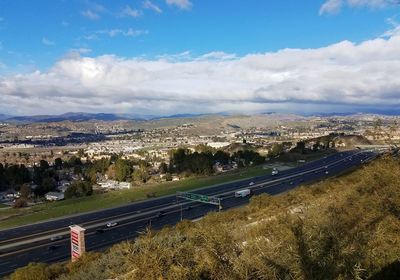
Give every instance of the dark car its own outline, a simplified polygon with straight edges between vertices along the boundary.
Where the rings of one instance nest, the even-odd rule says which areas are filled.
[[[96,229],[96,233],[103,233],[106,231],[102,228],[98,228],[100,229]]]
[[[52,251],[57,249],[61,247],[60,245],[52,245],[48,247],[48,250]]]
[[[49,239],[52,241],[57,241],[63,239],[63,236],[61,235],[56,235],[58,236],[54,236]]]
[[[158,218],[164,216],[166,214],[165,211],[160,211],[156,214],[156,218],[157,216]]]

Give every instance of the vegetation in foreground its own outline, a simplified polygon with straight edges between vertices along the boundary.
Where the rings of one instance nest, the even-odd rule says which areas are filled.
[[[73,263],[49,265],[33,263],[26,267],[19,269],[9,277],[13,280],[36,279],[180,279],[398,279],[400,266],[400,186],[398,180],[400,176],[400,161],[392,158],[382,158],[361,169],[345,176],[298,189],[280,196],[272,197],[265,195],[254,197],[248,206],[223,213],[212,213],[199,222],[184,221],[174,227],[164,229],[158,232],[151,231],[134,241],[117,244],[105,253],[87,253],[80,261]]]

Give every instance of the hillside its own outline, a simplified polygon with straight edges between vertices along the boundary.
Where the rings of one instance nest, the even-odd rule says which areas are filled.
[[[305,186],[280,196],[272,197],[265,195],[254,197],[248,206],[218,214],[214,213],[195,223],[186,220],[174,227],[164,229],[158,232],[149,231],[135,241],[118,244],[103,254],[90,253],[74,264],[55,265],[35,264],[19,269],[12,275],[11,279],[167,279],[344,279],[399,279],[400,267],[400,186],[398,182],[400,175],[400,160],[389,158],[382,158],[352,173],[309,186]]]

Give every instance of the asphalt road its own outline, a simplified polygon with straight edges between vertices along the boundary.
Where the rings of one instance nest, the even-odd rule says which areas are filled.
[[[159,229],[166,225],[174,225],[182,219],[193,219],[203,216],[211,211],[218,211],[218,206],[177,199],[175,195],[170,195],[109,209],[102,210],[6,230],[0,231],[0,277],[12,273],[16,268],[24,266],[31,262],[45,262],[50,263],[70,259],[69,225],[78,224],[86,228],[86,250],[103,250],[118,242],[135,238],[148,227]],[[284,171],[274,176],[268,174],[249,179],[199,189],[191,192],[222,197],[222,205],[224,210],[243,205],[248,203],[250,197],[234,198],[234,191],[246,188],[252,188],[252,195],[266,193],[273,195],[288,191],[302,184],[320,180],[333,176],[361,165],[377,156],[375,152],[355,150],[335,154],[319,160],[307,163],[301,166]],[[118,226],[107,229],[104,225],[109,221],[118,221]],[[61,240],[51,241],[50,236],[63,235]],[[102,233],[95,232],[99,228],[104,229]],[[164,212],[160,216],[160,211]]]

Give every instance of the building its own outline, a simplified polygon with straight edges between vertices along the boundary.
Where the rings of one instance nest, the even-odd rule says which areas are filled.
[[[47,192],[45,196],[46,200],[51,201],[56,201],[63,200],[64,198],[64,193],[56,192]]]
[[[130,189],[131,185],[129,182],[120,182],[113,180],[105,180],[107,181],[98,182],[98,184],[101,188],[108,189],[117,189],[115,190],[124,189]]]

